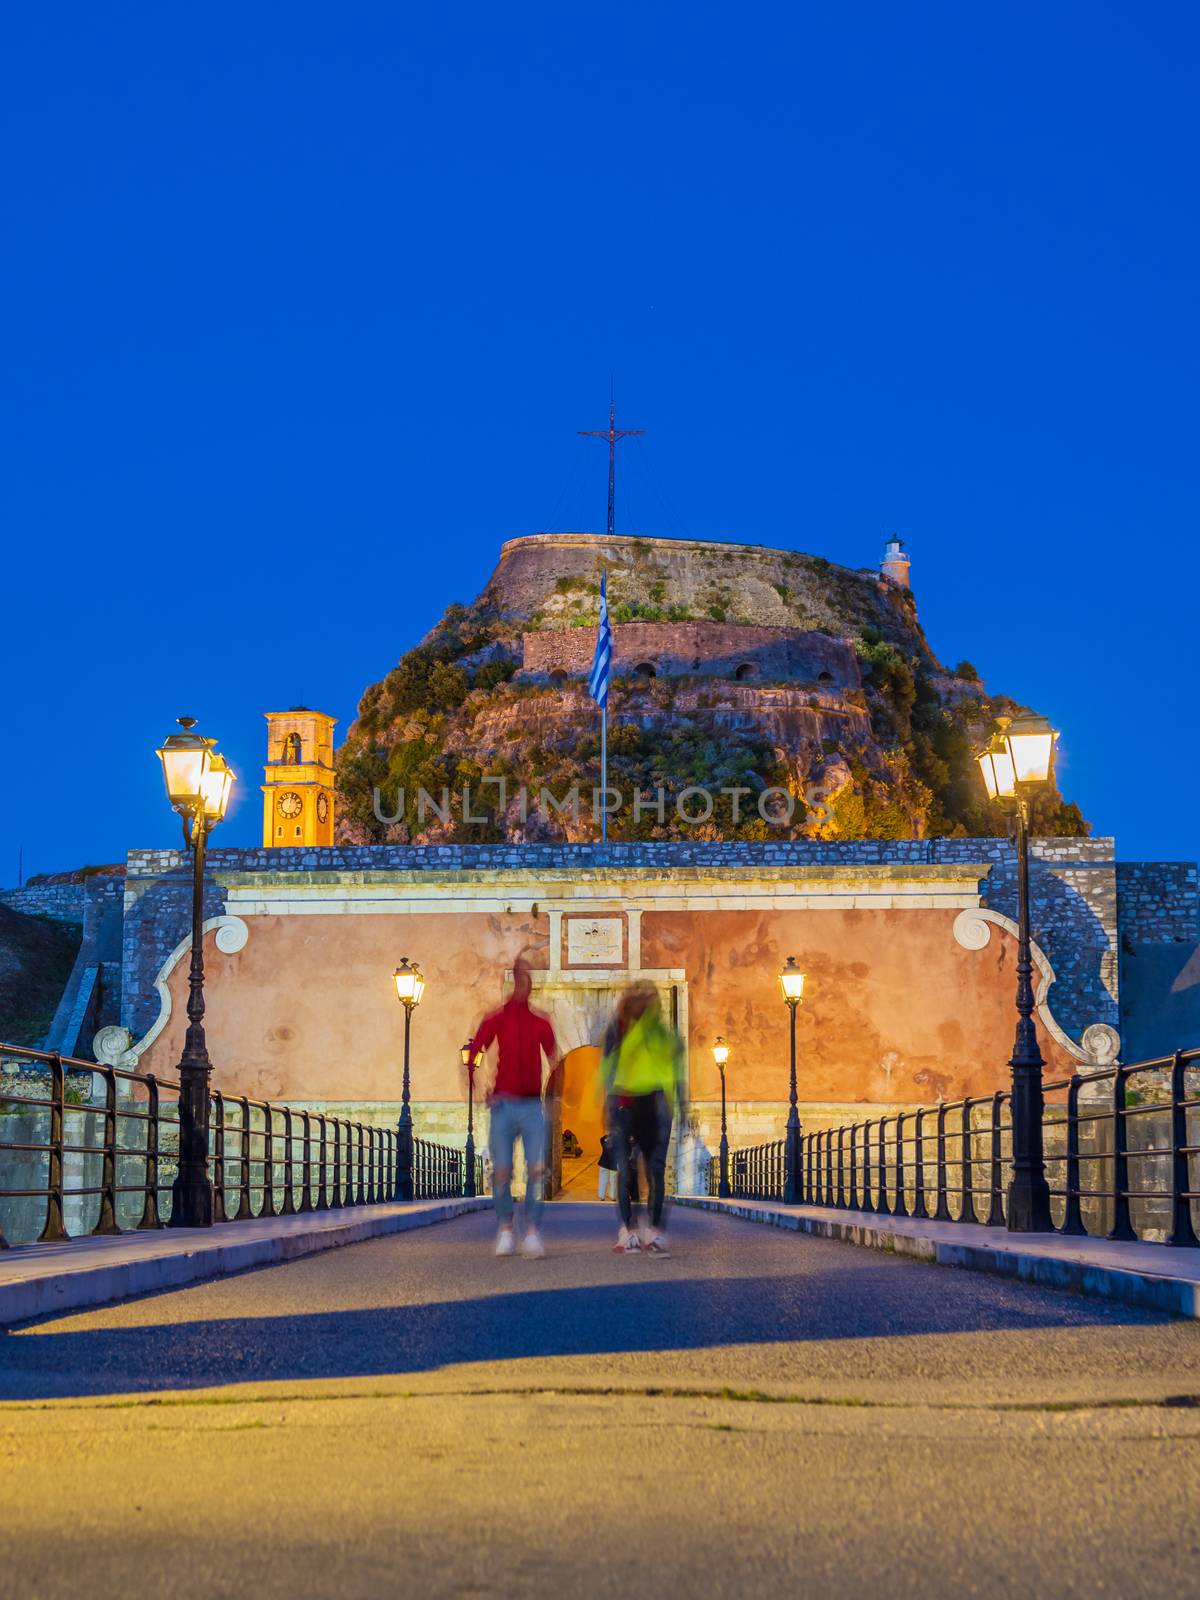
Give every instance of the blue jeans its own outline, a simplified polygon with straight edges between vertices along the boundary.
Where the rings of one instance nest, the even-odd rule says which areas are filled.
[[[501,1096],[494,1099],[491,1106],[489,1144],[493,1165],[493,1179],[495,1212],[501,1227],[511,1227],[514,1211],[511,1186],[515,1144],[518,1135],[522,1141],[527,1171],[525,1210],[528,1228],[538,1228],[543,1208],[543,1178],[547,1153],[547,1138],[545,1114],[541,1098]]]

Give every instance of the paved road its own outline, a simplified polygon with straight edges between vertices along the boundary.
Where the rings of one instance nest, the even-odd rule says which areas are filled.
[[[0,1460],[4,1483],[0,1596],[75,1596],[87,1565],[89,1595],[284,1596],[627,1594],[930,1596],[1200,1595],[1200,1327],[694,1212],[676,1211],[670,1261],[611,1256],[608,1209],[564,1205],[548,1213],[546,1262],[491,1257],[486,1214],[235,1278],[32,1326],[0,1338]]]

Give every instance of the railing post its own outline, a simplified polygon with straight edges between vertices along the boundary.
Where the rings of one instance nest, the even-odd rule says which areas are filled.
[[[157,1079],[152,1075],[146,1076],[147,1097],[145,1171],[143,1212],[138,1225],[138,1230],[149,1230],[161,1228],[157,1199],[159,1170],[158,1165],[159,1141],[159,1097]]]
[[[1082,1220],[1080,1196],[1078,1100],[1081,1080],[1077,1073],[1069,1080],[1066,1110],[1066,1147],[1064,1169],[1065,1208],[1063,1222],[1059,1232],[1069,1236],[1086,1236],[1087,1231]]]
[[[934,1214],[934,1220],[948,1221],[953,1220],[948,1204],[948,1186],[945,1119],[946,1115],[945,1103],[939,1103],[937,1110],[936,1135],[936,1171],[937,1201]]]
[[[1172,1174],[1172,1228],[1165,1242],[1171,1246],[1194,1247],[1198,1242],[1193,1222],[1189,1194],[1191,1188],[1188,1154],[1186,1087],[1185,1073],[1186,1061],[1183,1052],[1177,1051],[1173,1059],[1171,1076]]]
[[[1130,1213],[1127,1145],[1126,1088],[1128,1069],[1120,1064],[1114,1070],[1112,1102],[1113,1126],[1113,1225],[1107,1236],[1111,1240],[1134,1242],[1138,1237],[1132,1225]]]
[[[325,1113],[318,1113],[320,1128],[319,1159],[319,1182],[317,1204],[317,1209],[325,1209],[328,1203],[327,1120]]]
[[[241,1118],[239,1150],[239,1204],[234,1220],[245,1220],[252,1219],[254,1215],[250,1196],[250,1159],[251,1155],[249,1098],[242,1095],[239,1099]]]
[[[898,1113],[896,1119],[896,1160],[895,1164],[896,1184],[895,1201],[891,1215],[905,1217],[909,1215],[906,1191],[903,1133],[904,1113]]]
[[[92,1232],[97,1235],[115,1235],[121,1232],[116,1215],[116,1162],[117,1154],[116,1075],[111,1067],[104,1071],[105,1097],[103,1128],[103,1144],[100,1205],[97,1223]]]
[[[1005,1222],[1002,1204],[1001,1114],[1003,1091],[995,1091],[992,1101],[989,1154],[989,1183],[990,1193],[988,1214],[986,1220],[986,1226],[1003,1227]]]
[[[850,1126],[850,1147],[849,1152],[850,1176],[848,1202],[849,1210],[859,1210],[858,1175],[858,1123]]]
[[[328,1209],[339,1209],[343,1206],[341,1160],[341,1123],[339,1118],[335,1116],[330,1119],[332,1127],[333,1146],[332,1167],[332,1190],[328,1203]]]
[[[309,1110],[305,1109],[301,1111],[302,1130],[301,1175],[301,1193],[299,1207],[299,1213],[308,1213],[313,1210],[312,1179],[311,1117]]]
[[[878,1210],[880,1214],[888,1214],[886,1154],[886,1116],[881,1114],[879,1125],[877,1153],[878,1199]]]
[[[274,1107],[267,1101],[264,1105],[264,1142],[263,1155],[264,1177],[263,1197],[259,1215],[264,1216],[278,1215],[274,1199],[274,1131],[273,1127]]]
[[[836,1144],[836,1193],[835,1204],[837,1208],[845,1208],[845,1155],[844,1138],[845,1130],[844,1125],[838,1128]]]
[[[284,1193],[281,1214],[286,1216],[296,1214],[294,1187],[295,1179],[293,1114],[290,1106],[283,1107],[285,1148],[284,1153]]]
[[[60,1054],[54,1053],[50,1059],[51,1085],[51,1098],[48,1152],[47,1208],[44,1226],[38,1242],[57,1242],[68,1238],[64,1220],[63,1171],[63,1153],[65,1106],[65,1075]]]
[[[862,1194],[859,1208],[866,1213],[874,1213],[876,1209],[871,1173],[871,1122],[868,1118],[863,1125],[863,1153]]]
[[[914,1184],[914,1202],[911,1213],[914,1218],[927,1219],[928,1215],[925,1196],[923,1109],[918,1109],[915,1113]]]
[[[965,1223],[977,1223],[979,1219],[975,1210],[972,1167],[971,1126],[972,1104],[971,1100],[964,1100],[962,1110],[961,1135],[961,1204],[959,1221]]]
[[[362,1123],[358,1122],[354,1126],[357,1136],[357,1169],[355,1203],[360,1206],[366,1203],[364,1163],[364,1128]]]
[[[223,1223],[228,1220],[226,1204],[225,1111],[224,1096],[218,1091],[213,1090],[210,1096],[210,1139],[213,1156],[213,1219],[215,1223]]]

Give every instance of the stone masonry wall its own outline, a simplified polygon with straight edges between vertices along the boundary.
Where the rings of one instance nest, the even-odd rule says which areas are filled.
[[[86,883],[60,883],[34,886],[0,891],[0,902],[15,911],[27,914],[44,916],[56,921],[82,923],[84,919],[84,910],[87,887]]]
[[[651,664],[658,675],[695,674],[726,678],[745,677],[788,680],[814,684],[823,681],[844,690],[862,687],[856,651],[848,641],[808,630],[701,622],[631,622],[613,626],[615,671],[632,672],[643,662]],[[590,670],[596,647],[596,628],[567,628],[525,633],[522,672],[546,674],[557,670],[584,677]]]
[[[1116,864],[1116,880],[1119,904],[1119,922],[1122,941],[1128,945],[1178,943],[1200,940],[1200,874],[1196,863],[1178,862],[1121,862]]]

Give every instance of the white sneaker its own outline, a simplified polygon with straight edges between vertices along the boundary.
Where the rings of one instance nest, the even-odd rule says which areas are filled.
[[[509,1257],[515,1254],[515,1240],[513,1227],[501,1227],[498,1233],[495,1248],[495,1256],[500,1257]]]
[[[614,1253],[638,1253],[641,1249],[641,1243],[637,1233],[622,1226],[619,1231],[617,1242],[613,1247]]]
[[[543,1259],[546,1255],[546,1251],[537,1229],[530,1229],[526,1234],[523,1241],[522,1252],[525,1257],[531,1259]]]
[[[644,1253],[652,1256],[665,1257],[670,1255],[670,1251],[665,1233],[661,1232],[652,1235],[643,1246]]]

